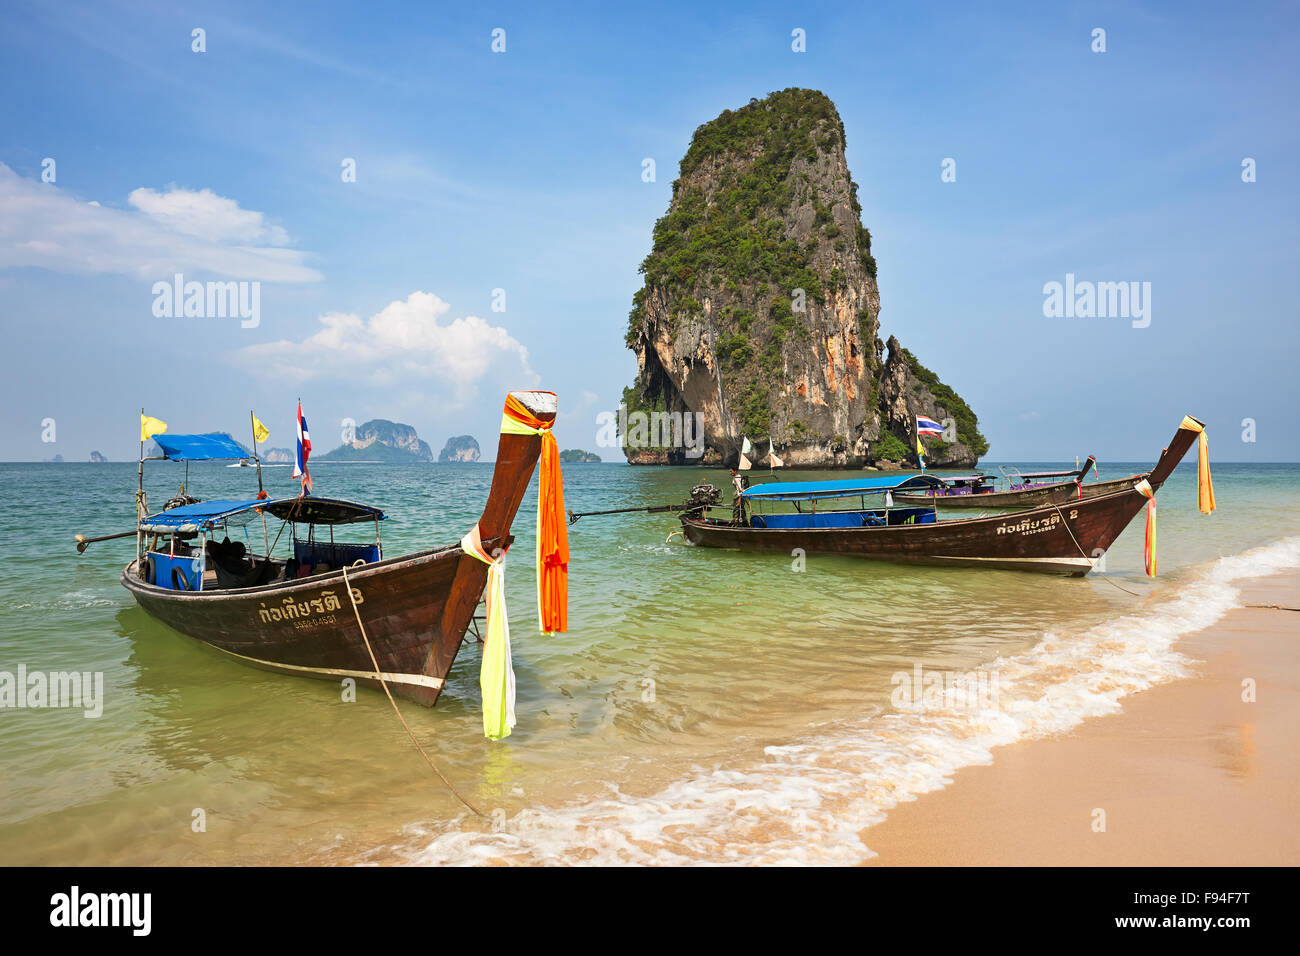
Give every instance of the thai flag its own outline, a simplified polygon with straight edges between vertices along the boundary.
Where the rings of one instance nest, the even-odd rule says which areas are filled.
[[[944,431],[943,427],[938,423],[926,417],[916,416],[916,429],[918,435],[942,435]]]
[[[302,477],[302,490],[300,496],[304,496],[312,491],[312,483],[307,464],[311,449],[308,426],[303,415],[300,401],[297,408],[297,446],[296,455],[292,477]]]

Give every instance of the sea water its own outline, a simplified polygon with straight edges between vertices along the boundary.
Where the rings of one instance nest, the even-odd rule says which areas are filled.
[[[992,761],[999,745],[1067,730],[1086,718],[1118,710],[1126,695],[1188,673],[1177,640],[1235,607],[1243,580],[1300,564],[1300,465],[1215,465],[1218,512],[1197,513],[1194,464],[1181,466],[1159,494],[1159,578],[1142,571],[1143,519],[1139,516],[1106,555],[1105,571],[1079,579],[980,569],[903,567],[838,557],[758,554],[694,548],[681,542],[673,515],[590,516],[570,528],[570,631],[549,637],[537,633],[532,557],[536,491],[525,498],[505,576],[519,695],[514,735],[495,744],[483,738],[477,681],[480,646],[464,644],[436,709],[399,702],[407,720],[435,761],[482,817],[461,806],[424,764],[382,694],[253,670],[185,638],[141,612],[117,579],[135,549],[131,537],[75,551],[73,533],[102,534],[131,528],[136,464],[0,464],[5,574],[0,575],[0,672],[101,674],[100,716],[76,706],[0,707],[0,864],[439,863],[849,863],[870,857],[870,827],[899,803],[945,784],[959,767]],[[476,521],[490,484],[492,465],[319,465],[315,492],[381,504],[386,556],[453,543]],[[563,469],[568,508],[583,511],[678,502],[701,479],[729,489],[725,472],[575,463]],[[188,491],[207,499],[256,494],[252,470],[192,464]],[[178,490],[184,466],[159,463],[148,470],[149,498],[156,506]],[[266,469],[263,480],[274,495],[295,493],[287,469]],[[1136,463],[1103,465],[1103,479],[1141,471]],[[231,533],[260,544],[261,523]],[[790,472],[788,478],[845,477],[840,473]]]

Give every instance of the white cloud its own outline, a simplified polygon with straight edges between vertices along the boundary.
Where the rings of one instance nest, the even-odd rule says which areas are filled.
[[[127,197],[130,204],[158,223],[177,232],[216,242],[268,243],[273,246],[288,245],[288,235],[282,227],[266,225],[264,214],[258,211],[242,209],[236,201],[216,195],[209,189],[193,191],[171,185],[164,194],[144,187],[135,190]]]
[[[134,211],[81,201],[56,186],[21,177],[0,162],[0,267],[34,267],[79,274],[122,274],[155,281],[177,272],[217,275],[240,279],[293,283],[315,282],[323,276],[305,264],[306,253],[282,247],[289,239],[281,227],[268,225],[262,212],[241,209],[237,203],[206,190],[196,192],[172,187],[164,193],[139,188],[128,197]]]
[[[475,316],[458,317],[442,325],[438,320],[451,308],[435,294],[416,291],[403,300],[394,301],[367,320],[354,313],[329,313],[320,317],[321,329],[300,342],[284,340],[245,347],[238,354],[244,364],[255,366],[259,372],[299,382],[322,376],[362,379],[375,386],[393,387],[417,383],[432,390],[449,390],[461,399],[470,396],[479,382],[494,377],[510,387],[537,384],[538,377],[528,364],[527,349],[504,329]]]

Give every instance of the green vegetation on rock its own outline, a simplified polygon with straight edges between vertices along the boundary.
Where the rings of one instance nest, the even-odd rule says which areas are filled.
[[[951,388],[940,381],[937,375],[922,365],[908,349],[901,349],[909,365],[912,375],[929,390],[937,402],[951,414],[957,425],[957,436],[959,441],[970,447],[977,459],[987,453],[989,445],[984,436],[979,432],[977,415]]]
[[[828,207],[823,206],[809,182],[791,183],[791,165],[798,157],[816,163],[821,149],[843,148],[843,125],[830,99],[816,90],[787,89],[734,111],[729,110],[697,129],[673,187],[673,207],[655,224],[653,248],[640,267],[646,284],[634,297],[626,340],[632,347],[644,323],[646,290],[654,286],[667,291],[671,314],[702,312],[694,290],[709,280],[756,287],[765,284],[787,300],[794,288],[803,289],[808,298],[823,302],[826,291],[810,260],[817,248],[816,235],[805,247],[786,235],[787,214],[811,192],[817,223],[828,240],[840,235]],[[857,226],[858,253],[870,275],[876,274],[868,230]],[[715,172],[717,181],[710,180],[712,195],[708,195],[696,173]],[[855,184],[852,188],[854,215],[860,215]],[[738,156],[751,158],[741,165],[723,161]]]
[[[911,452],[906,444],[890,432],[885,432],[880,439],[875,442],[872,452],[875,459],[903,462],[908,460]]]

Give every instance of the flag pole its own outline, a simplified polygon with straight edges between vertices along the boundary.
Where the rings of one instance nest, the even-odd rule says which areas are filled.
[[[253,455],[256,466],[259,489],[259,499],[264,493],[260,460],[257,447],[257,432],[254,412],[250,408],[250,425],[252,441]],[[266,558],[270,558],[269,534],[266,519],[265,512],[261,511],[261,517],[264,533],[264,551]]]
[[[138,484],[136,500],[137,516],[137,559],[136,566],[137,574],[139,573],[143,556],[143,533],[140,529],[140,523],[144,516],[145,504],[143,485],[143,466],[145,441],[144,436],[144,408],[141,407],[141,434],[138,470]]]

